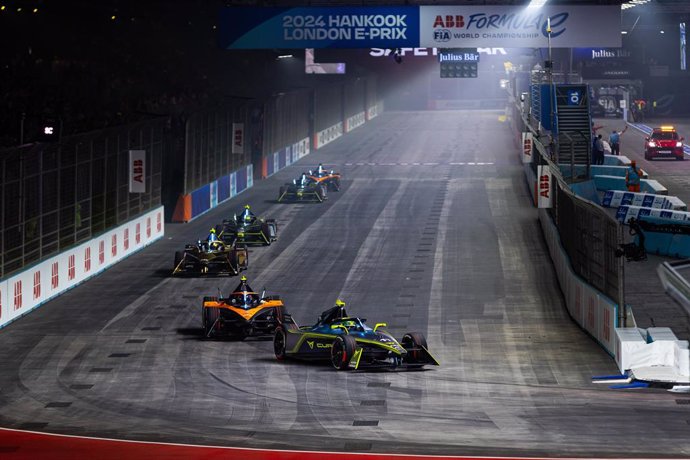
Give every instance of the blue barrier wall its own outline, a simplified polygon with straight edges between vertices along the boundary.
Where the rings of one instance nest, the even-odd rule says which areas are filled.
[[[235,196],[253,185],[253,169],[252,165],[247,165],[229,175],[224,176],[211,183],[193,191],[191,194],[191,220],[215,207],[226,200]]]

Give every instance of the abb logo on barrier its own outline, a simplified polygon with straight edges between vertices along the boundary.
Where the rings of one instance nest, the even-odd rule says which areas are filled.
[[[550,188],[550,175],[548,174],[544,174],[540,176],[539,183],[540,181],[539,187],[540,191],[539,193],[542,197],[547,198],[549,198]]]
[[[112,234],[111,245],[111,253],[114,258],[117,254],[117,236],[115,233],[113,236]]]
[[[146,234],[147,238],[150,238],[151,234],[151,219],[149,216],[147,219],[146,230]]]
[[[54,289],[58,288],[59,282],[59,267],[58,262],[54,262],[51,266],[51,287],[54,291]]]
[[[125,229],[124,232],[124,239],[123,243],[124,249],[125,251],[129,249],[129,229]]]
[[[104,242],[102,239],[99,243],[99,264],[101,265],[103,264],[105,260],[104,249]]]
[[[33,292],[33,296],[34,300],[39,298],[41,294],[41,282],[40,271],[36,271],[38,272],[34,272],[33,281],[34,279]]]
[[[157,232],[160,233],[161,231],[162,226],[161,213],[158,213],[157,216],[157,224],[156,229],[157,227]]]
[[[532,138],[527,136],[524,140],[523,145],[523,151],[524,155],[529,156],[531,156],[532,151],[533,147],[532,142]]]
[[[76,275],[75,264],[75,255],[70,255],[68,259],[68,280],[71,280],[70,281],[74,279]]]
[[[87,273],[90,271],[91,265],[91,254],[90,247],[86,247],[85,249],[84,258],[84,272]]]
[[[22,308],[22,282],[21,280],[14,282],[14,311],[18,310]]]
[[[605,341],[609,343],[610,337],[610,312],[607,308],[604,312],[604,327],[603,336]]]
[[[137,223],[135,229],[135,240],[136,244],[139,244],[141,239],[141,228],[140,223]]]
[[[595,324],[594,317],[595,309],[594,300],[593,298],[589,298],[588,307],[588,311],[587,324],[589,328],[589,329],[593,329]]]

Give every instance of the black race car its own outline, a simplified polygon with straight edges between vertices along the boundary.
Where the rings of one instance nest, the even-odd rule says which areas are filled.
[[[227,275],[233,276],[238,274],[248,266],[248,251],[246,247],[227,244],[221,241],[207,242],[209,241],[198,241],[197,244],[186,244],[184,251],[175,252],[173,275],[189,274],[202,275],[208,274]]]
[[[319,182],[311,178],[304,172],[299,179],[295,179],[292,183],[287,183],[280,187],[278,198],[277,202],[323,202],[326,198],[327,189],[326,185]]]
[[[246,277],[242,276],[240,283],[227,298],[204,297],[202,309],[202,320],[205,337],[209,338],[222,337],[227,337],[241,340],[249,336],[272,335],[278,323],[278,318],[282,317],[285,307],[279,296],[268,296],[254,292],[248,285]]]
[[[249,205],[246,205],[244,211],[238,215],[234,216],[230,219],[223,220],[223,223],[217,227],[217,232],[221,240],[227,244],[236,244],[269,245],[277,239],[278,226],[274,219],[263,219],[255,216],[249,209]]]
[[[277,360],[284,360],[290,358],[320,361],[329,361],[337,370],[343,370],[351,367],[355,369],[367,367],[396,368],[400,367],[417,368],[427,365],[440,365],[428,351],[425,337],[420,333],[406,333],[399,342],[385,330],[386,323],[377,323],[374,328],[368,326],[365,319],[348,316],[342,302],[338,301],[334,307],[322,313],[315,325],[299,327],[290,314],[284,314],[275,330],[274,341],[274,350]]]

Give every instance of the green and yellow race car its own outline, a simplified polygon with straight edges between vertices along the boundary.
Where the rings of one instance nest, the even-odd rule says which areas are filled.
[[[377,323],[373,329],[366,324],[366,319],[347,316],[344,302],[337,300],[336,306],[322,313],[317,323],[311,326],[298,326],[290,314],[284,314],[275,330],[274,339],[274,352],[278,360],[295,359],[318,361],[329,361],[337,370],[368,368],[374,367],[383,368],[419,368],[425,365],[440,365],[428,350],[426,340],[421,333],[411,332],[404,335],[399,342],[391,334],[385,331],[386,323]]]

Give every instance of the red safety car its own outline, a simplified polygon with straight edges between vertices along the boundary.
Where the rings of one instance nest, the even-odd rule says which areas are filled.
[[[684,138],[679,136],[676,130],[673,126],[662,126],[658,128],[654,128],[651,135],[645,138],[645,149],[644,156],[646,160],[651,160],[655,158],[674,158],[677,160],[684,160],[683,142]]]

